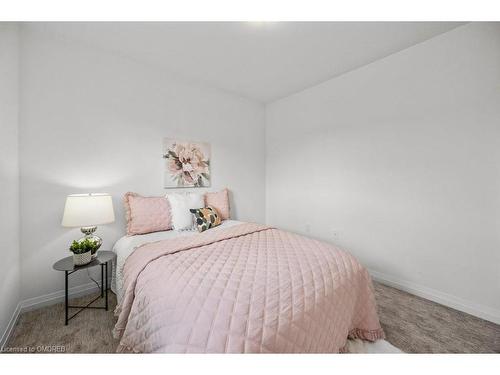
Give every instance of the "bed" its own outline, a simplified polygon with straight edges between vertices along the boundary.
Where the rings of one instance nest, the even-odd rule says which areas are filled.
[[[117,259],[112,285],[117,297],[115,336],[120,340],[118,352],[217,353],[336,353],[346,351],[348,338],[374,342],[385,337],[378,319],[371,280],[367,271],[352,255],[326,243],[260,224],[226,220],[220,226],[201,233],[193,231],[167,231],[121,238],[114,246]]]
[[[167,230],[168,231],[163,231],[139,235],[123,236],[114,244],[112,251],[117,254],[117,258],[115,267],[113,267],[113,272],[111,286],[112,291],[116,294],[118,304],[120,303],[123,290],[123,268],[128,257],[136,248],[146,244],[158,241],[182,237],[193,236],[199,233],[195,230],[187,230],[183,231]],[[235,225],[242,224],[242,222],[234,220],[224,220],[220,226],[211,229],[211,231],[219,231]]]

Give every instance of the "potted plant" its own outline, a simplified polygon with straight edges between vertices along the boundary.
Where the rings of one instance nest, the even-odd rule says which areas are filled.
[[[74,240],[70,247],[70,250],[73,254],[74,265],[84,265],[90,263],[92,260],[92,254],[97,250],[98,246],[95,242],[89,239],[85,239],[79,242]]]

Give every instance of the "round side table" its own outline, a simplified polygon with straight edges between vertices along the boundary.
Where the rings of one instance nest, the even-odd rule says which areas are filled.
[[[111,251],[98,251],[96,258],[86,265],[78,266],[74,266],[73,257],[71,256],[64,258],[56,262],[53,266],[54,269],[58,271],[64,271],[65,275],[65,325],[68,325],[69,320],[73,318],[82,311],[87,308],[100,309],[104,309],[108,312],[108,263],[112,268],[112,263],[116,258],[116,254]],[[90,268],[96,266],[101,266],[101,294],[84,306],[75,306],[69,305],[69,298],[68,293],[69,285],[69,275],[81,270]],[[89,306],[100,298],[105,298],[105,306]],[[70,316],[69,315],[69,308],[75,308],[79,309],[77,312]]]

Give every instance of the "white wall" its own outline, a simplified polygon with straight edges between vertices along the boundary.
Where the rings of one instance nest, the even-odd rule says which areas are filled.
[[[24,26],[21,40],[20,131],[22,296],[23,300],[59,290],[63,287],[61,275],[51,269],[52,262],[67,254],[66,247],[80,233],[59,226],[66,194],[102,190],[114,195],[117,223],[98,228],[107,249],[124,231],[121,197],[128,190],[148,195],[163,195],[161,141],[166,135],[212,142],[213,190],[227,185],[234,193],[233,206],[236,219],[263,221],[264,197],[268,223],[337,243],[357,255],[372,271],[388,280],[442,297],[442,302],[456,301],[455,306],[500,322],[500,256],[499,145],[500,29],[494,24],[469,24],[389,57],[267,106],[267,145],[264,149],[264,116],[262,106],[233,95],[181,81],[151,67],[102,51],[36,34]],[[0,107],[2,156],[2,191],[5,177],[12,195],[0,221],[13,227],[0,226],[9,236],[0,239],[10,243],[1,250],[16,248],[17,203],[17,148],[16,144],[17,98],[15,36],[12,28],[0,38],[9,47],[0,51]],[[0,277],[8,276],[14,287],[2,282],[1,297],[9,293],[11,304],[1,304],[0,320],[10,314],[17,300],[18,260],[15,250],[7,253],[15,265],[1,270]],[[87,282],[80,276],[73,285]],[[264,178],[268,180],[264,195]]]
[[[19,186],[18,163],[18,51],[19,47],[17,24],[0,23],[0,150],[1,154],[0,161],[0,191],[2,195],[2,201],[0,209],[0,345],[4,344],[6,336],[2,337],[9,327],[9,323],[19,301],[20,291],[19,227]]]
[[[466,25],[312,88],[278,101],[267,106],[266,214],[268,223],[337,243],[354,254],[377,275],[400,286],[500,323],[500,24],[474,24]]]
[[[72,239],[80,237],[79,229],[71,230],[60,226],[66,194],[84,192],[110,192],[113,196],[117,222],[111,225],[102,226],[97,230],[104,240],[103,249],[109,248],[125,232],[121,197],[129,190],[146,195],[161,195],[170,190],[163,189],[162,137],[175,137],[210,142],[212,149],[212,191],[226,186],[233,192],[233,217],[241,220],[264,221],[265,175],[264,109],[261,105],[227,93],[186,83],[173,78],[152,67],[140,64],[122,57],[74,43],[68,43],[35,33],[27,26],[22,32],[21,55],[21,106],[20,129],[21,210],[22,298],[27,299],[63,289],[63,276],[51,269],[53,262],[69,254],[67,248]],[[84,278],[79,278],[76,283],[89,282]]]

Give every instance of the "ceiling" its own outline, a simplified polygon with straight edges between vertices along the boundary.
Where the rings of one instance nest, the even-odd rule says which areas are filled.
[[[37,23],[27,26],[37,32],[48,32],[61,37],[79,41],[92,46],[109,50],[165,69],[172,73],[264,103],[284,97],[394,53],[457,27],[462,23],[432,22],[156,22],[98,23]]]

